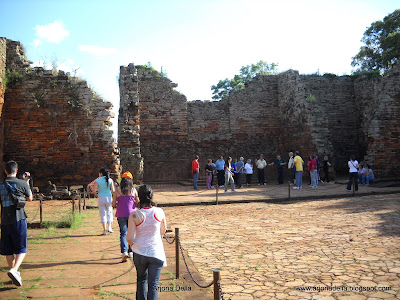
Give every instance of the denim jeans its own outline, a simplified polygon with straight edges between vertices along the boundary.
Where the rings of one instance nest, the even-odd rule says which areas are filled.
[[[301,188],[302,186],[302,173],[304,172],[300,171],[296,171],[296,187],[297,187]]]
[[[158,287],[161,270],[163,266],[163,262],[160,260],[152,257],[148,257],[135,253],[134,256],[134,263],[136,268],[137,274],[137,283],[136,300],[158,300]],[[148,293],[147,289],[146,285],[148,285]]]
[[[198,172],[194,172],[193,175],[193,185],[194,189],[198,189],[197,185],[199,174]]]
[[[312,170],[311,172],[310,170],[311,182],[311,186],[313,187],[317,187],[318,185],[318,174],[317,170]]]
[[[120,229],[120,243],[121,253],[128,252],[132,252],[131,248],[127,243],[126,237],[127,233],[128,225],[128,221],[129,217],[119,217],[117,218]]]

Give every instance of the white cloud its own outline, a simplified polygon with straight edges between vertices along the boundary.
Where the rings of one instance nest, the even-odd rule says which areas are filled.
[[[42,41],[38,39],[35,39],[33,43],[34,47],[38,47],[41,43],[42,45]]]
[[[40,44],[42,40],[44,40],[50,43],[55,43],[57,44],[69,36],[70,32],[64,28],[64,25],[62,21],[55,21],[55,22],[47,24],[48,25],[37,25],[35,26],[36,32],[36,37],[37,35],[38,39],[34,41],[35,46]]]
[[[97,57],[95,58],[102,59],[107,56],[117,54],[119,53],[118,49],[114,48],[103,47],[94,45],[79,45],[79,50],[93,55]]]

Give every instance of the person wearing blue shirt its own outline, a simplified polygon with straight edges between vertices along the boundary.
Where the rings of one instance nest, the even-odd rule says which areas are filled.
[[[218,160],[215,163],[217,171],[217,176],[218,186],[220,187],[224,187],[225,177],[225,173],[224,169],[225,165],[225,160],[224,162],[223,156],[220,156]]]
[[[98,194],[97,192],[98,200],[98,205],[100,216],[101,221],[103,228],[103,234],[106,235],[113,232],[112,227],[113,219],[112,196],[115,191],[113,180],[110,178],[108,170],[101,168],[99,171],[99,177],[95,180],[98,186]]]
[[[244,158],[242,157],[240,157],[238,162],[236,163],[236,167],[237,175],[236,173],[237,181],[236,179],[237,188],[241,189],[242,177],[244,173]]]

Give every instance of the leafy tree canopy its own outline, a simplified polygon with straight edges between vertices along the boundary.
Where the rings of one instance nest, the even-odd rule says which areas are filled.
[[[231,79],[227,78],[219,81],[217,85],[213,85],[211,88],[213,94],[212,98],[218,100],[222,99],[227,96],[232,92],[240,90],[245,88],[245,84],[257,75],[263,75],[276,74],[278,65],[274,63],[270,64],[260,60],[258,63],[250,65],[244,66],[240,69],[240,74],[235,76]]]
[[[377,21],[371,24],[371,25],[364,33],[362,40],[361,40],[365,45],[361,47],[359,52],[353,59],[351,65],[358,68],[356,72],[371,71],[379,71],[383,72],[392,68],[399,59],[400,55],[400,9],[398,9],[388,15],[381,21]]]

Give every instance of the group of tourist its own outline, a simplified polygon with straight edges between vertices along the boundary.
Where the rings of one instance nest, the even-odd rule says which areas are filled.
[[[206,183],[208,189],[214,188],[213,183],[214,175],[217,174],[217,183],[220,188],[224,188],[227,193],[229,184],[234,193],[236,188],[242,188],[243,175],[245,174],[247,186],[251,185],[254,167],[257,172],[257,177],[258,185],[266,185],[265,172],[267,166],[275,165],[277,172],[278,184],[283,184],[285,171],[285,166],[287,165],[289,175],[289,179],[292,185],[296,182],[294,189],[302,189],[302,175],[304,162],[299,153],[293,154],[293,152],[289,152],[288,164],[279,153],[274,160],[268,164],[261,153],[259,159],[256,159],[253,166],[251,159],[247,159],[246,164],[243,157],[234,160],[230,157],[225,161],[222,155],[214,162],[210,159],[205,167]],[[309,168],[310,173],[312,176],[312,182],[311,187],[317,187],[316,181],[319,180],[319,162],[317,163],[315,154],[310,157]],[[194,189],[198,190],[198,178],[200,170],[199,161],[199,157],[197,154],[192,162],[193,184]],[[329,168],[330,164],[326,156],[326,163],[324,159],[325,177],[329,183]]]
[[[252,160],[248,158],[245,164],[243,157],[234,160],[230,157],[225,161],[222,155],[214,162],[209,158],[205,167],[206,183],[208,189],[214,188],[213,183],[215,173],[217,176],[217,183],[220,188],[224,188],[227,193],[230,184],[231,189],[234,193],[236,188],[241,188],[243,175],[245,175],[247,186],[250,186],[253,173],[253,167]],[[266,185],[265,174],[265,170],[267,166],[275,165],[277,170],[278,185],[283,183],[286,165],[289,179],[291,185],[295,185],[292,189],[302,189],[303,183],[303,171],[304,161],[297,150],[295,153],[289,152],[288,163],[278,154],[275,159],[271,163],[267,163],[262,154],[255,161],[254,167],[257,172],[258,185]],[[316,154],[311,154],[307,163],[307,170],[309,175],[311,188],[317,188],[320,182],[330,182],[329,171],[331,164],[327,155],[323,156],[322,169],[324,174],[324,178],[320,178],[321,162]],[[374,174],[369,164],[364,165],[360,164],[351,157],[348,163],[350,177],[349,182],[350,186],[346,190],[350,190],[353,181],[353,177],[357,179],[357,183],[356,190],[358,190],[358,183],[363,184],[368,184],[375,179]],[[193,183],[194,189],[198,190],[198,180],[200,171],[199,158],[197,154],[192,163]]]
[[[106,169],[102,168],[99,172],[99,177],[94,181],[96,185],[94,189],[97,194],[100,219],[103,229],[103,234],[106,235],[113,232],[112,228],[113,218],[113,208],[116,208],[116,215],[120,230],[120,247],[122,255],[122,262],[126,262],[128,258],[133,258],[137,273],[137,284],[136,299],[158,299],[158,285],[162,267],[167,265],[166,257],[162,241],[162,237],[166,230],[166,218],[162,209],[156,207],[153,198],[153,192],[150,186],[143,184],[136,190],[133,183],[133,175],[129,172],[123,173],[119,187],[115,188],[114,183]]]

